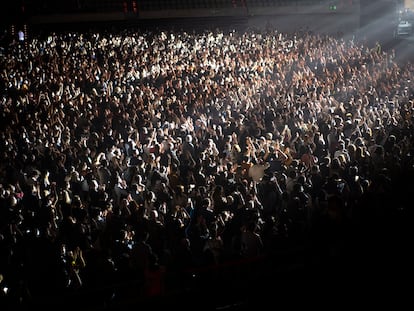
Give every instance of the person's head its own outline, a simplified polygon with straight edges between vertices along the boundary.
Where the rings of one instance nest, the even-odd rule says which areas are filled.
[[[202,198],[201,205],[204,208],[210,208],[212,205],[211,199],[207,197],[203,199]]]
[[[356,152],[356,148],[358,148],[354,145],[356,144],[350,143],[347,147],[348,153],[350,154],[354,154]]]

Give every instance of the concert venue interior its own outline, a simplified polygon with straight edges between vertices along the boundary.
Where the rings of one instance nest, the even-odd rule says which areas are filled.
[[[184,310],[269,310],[282,304],[338,307],[344,304],[392,302],[394,307],[409,301],[412,265],[414,162],[414,1],[388,0],[9,0],[1,2],[0,52],[0,309],[69,308],[76,310],[134,310],[166,307]]]

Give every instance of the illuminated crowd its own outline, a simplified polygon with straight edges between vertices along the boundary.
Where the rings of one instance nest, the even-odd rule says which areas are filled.
[[[345,235],[364,232],[364,226],[372,227],[392,220],[409,208],[405,199],[414,183],[410,178],[413,172],[414,68],[411,63],[397,64],[395,52],[332,36],[302,32],[287,34],[272,30],[224,31],[216,29],[201,32],[124,30],[120,32],[52,33],[23,42],[12,40],[1,47],[0,175],[0,285],[7,288],[7,300],[26,301],[45,293],[100,288],[135,281],[144,285],[157,272],[179,274],[188,270],[272,254],[291,247],[311,247],[316,256],[332,256],[339,253]]]

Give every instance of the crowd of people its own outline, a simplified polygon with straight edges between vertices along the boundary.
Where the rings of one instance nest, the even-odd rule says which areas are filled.
[[[383,51],[380,45],[369,47],[360,42],[329,35],[308,32],[282,33],[271,29],[239,31],[210,30],[200,31],[145,31],[127,29],[117,32],[66,32],[35,36],[27,41],[10,40],[1,47],[0,174],[0,282],[3,298],[13,303],[26,304],[39,297],[66,292],[105,290],[105,295],[96,300],[109,302],[124,294],[113,289],[119,284],[139,284],[141,296],[162,293],[163,279],[172,275],[174,282],[182,282],[186,271],[267,256],[298,247],[309,249],[314,259],[338,257],[350,236],[365,239],[373,230],[382,237],[399,228],[411,207],[407,200],[413,185],[414,143],[414,66],[410,63],[399,65],[394,51]]]

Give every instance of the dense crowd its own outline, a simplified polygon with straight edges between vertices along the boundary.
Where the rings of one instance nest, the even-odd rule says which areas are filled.
[[[142,295],[151,295],[155,285],[149,284],[156,274],[174,274],[178,280],[184,271],[267,255],[296,246],[311,247],[316,257],[338,254],[347,235],[364,234],[364,228],[381,227],[385,231],[411,207],[406,200],[413,185],[414,68],[410,62],[402,66],[396,62],[394,52],[333,36],[303,32],[287,34],[273,30],[223,31],[217,29],[202,32],[125,30],[118,32],[65,32],[36,37],[27,42],[12,40],[1,47],[0,180],[0,272],[4,298],[25,304],[35,297],[67,291],[102,288],[110,289],[108,295],[99,299],[113,299],[112,285],[136,281],[142,284]]]

